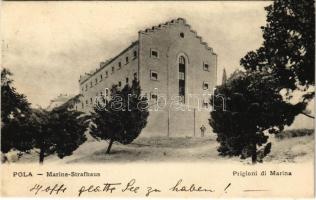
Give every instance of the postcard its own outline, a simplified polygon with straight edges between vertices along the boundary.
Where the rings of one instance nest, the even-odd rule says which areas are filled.
[[[168,198],[314,198],[314,189],[315,43],[315,3],[309,0],[293,1],[274,0],[270,1],[3,1],[1,7],[1,175],[1,197],[39,197]]]

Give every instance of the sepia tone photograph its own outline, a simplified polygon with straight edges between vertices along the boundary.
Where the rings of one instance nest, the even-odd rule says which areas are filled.
[[[169,192],[177,192],[178,197],[211,193],[217,193],[218,189],[200,186],[194,182],[184,185],[184,179],[211,184],[202,178],[208,166],[231,178],[269,176],[269,185],[276,176],[289,184],[300,183],[307,175],[309,186],[297,188],[297,196],[295,190],[278,192],[263,188],[244,188],[241,194],[234,190],[231,197],[242,197],[246,194],[256,192],[265,196],[309,197],[313,194],[314,177],[315,55],[315,8],[313,0],[293,1],[274,0],[270,1],[49,1],[32,2],[14,1],[4,1],[1,6],[2,15],[1,20],[1,155],[3,196],[37,195],[42,192],[58,195],[72,190],[63,185],[45,186],[37,183],[16,194],[10,186],[24,176],[23,182],[32,176],[32,183],[39,178],[61,177],[70,182],[69,177],[93,177],[103,177],[105,172],[113,166],[119,166],[111,178],[126,179],[125,170],[141,165],[124,190],[123,183],[107,185],[102,191],[113,192],[112,188],[122,186],[121,192],[136,192],[137,177],[141,180],[153,172],[152,165],[169,171],[169,176],[184,175],[168,186],[168,193],[144,183],[147,188],[145,196],[154,195],[168,196]],[[78,194],[101,195],[98,188],[81,186]],[[234,182],[223,183],[219,197],[234,188]],[[186,172],[181,171],[194,164],[195,168]],[[74,170],[54,170],[51,166]],[[155,176],[159,177],[163,173],[156,169]],[[78,170],[82,166],[89,166],[83,170]],[[73,193],[65,195],[77,196]]]

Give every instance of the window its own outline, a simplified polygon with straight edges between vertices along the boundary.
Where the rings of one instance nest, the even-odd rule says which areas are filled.
[[[209,84],[207,82],[203,82],[203,90],[208,90],[209,88]]]
[[[206,63],[204,63],[203,66],[204,71],[209,71],[209,65]]]
[[[185,73],[183,72],[179,72],[179,80],[185,80]]]
[[[82,109],[84,109],[84,103],[82,101],[82,105],[81,103],[82,106]]]
[[[129,58],[127,57],[124,59],[126,60],[126,64],[128,64],[129,60]]]
[[[151,100],[153,100],[157,101],[158,98],[156,93],[151,92],[150,95]]]
[[[137,53],[136,49],[133,53],[133,59],[136,59],[137,57]]]
[[[128,76],[127,78],[126,76],[126,84],[128,84],[129,80]]]
[[[151,49],[151,57],[158,58],[159,56],[158,51],[156,50]]]
[[[184,38],[184,33],[182,31],[180,34],[181,39],[182,38]]]
[[[96,77],[95,81],[95,85],[97,85],[98,81]]]
[[[115,69],[114,68],[113,66],[112,68],[112,74],[113,74]]]
[[[178,67],[179,78],[178,83],[179,81],[179,93],[180,101],[181,103],[185,103],[185,88],[186,84],[185,80],[185,76],[186,70],[185,72],[186,65],[186,61],[184,57],[182,56],[180,56],[179,59],[179,69]]]
[[[92,98],[90,98],[90,104],[94,103],[93,102]]]
[[[108,71],[105,72],[105,76],[107,79],[108,75]]]
[[[88,105],[88,100],[86,100],[86,104]]]
[[[90,83],[90,88],[92,88],[93,87],[92,80]]]
[[[122,84],[121,85],[121,81],[120,82],[119,80],[118,85],[120,88]]]
[[[204,108],[208,108],[209,102],[208,104],[207,99],[204,99],[202,103],[202,107]]]
[[[118,65],[118,69],[121,69],[121,62],[119,62]]]
[[[158,73],[154,71],[151,71],[150,74],[150,79],[153,80],[158,80]]]
[[[100,77],[100,81],[102,81],[103,77],[101,73]]]

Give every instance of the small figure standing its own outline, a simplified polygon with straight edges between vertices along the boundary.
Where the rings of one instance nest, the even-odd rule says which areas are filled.
[[[201,137],[204,137],[204,134],[206,129],[204,125],[202,125],[200,129],[201,131]]]

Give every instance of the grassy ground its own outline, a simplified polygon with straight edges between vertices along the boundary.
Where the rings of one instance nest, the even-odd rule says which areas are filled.
[[[178,162],[191,162],[195,161],[210,162],[235,162],[250,163],[250,160],[241,160],[237,157],[230,158],[218,156],[217,149],[218,144],[214,135],[209,137],[199,138],[168,138],[164,137],[158,138],[138,138],[128,145],[123,145],[118,143],[114,143],[110,154],[105,154],[108,143],[104,141],[89,141],[80,146],[73,154],[74,155],[60,159],[53,155],[46,158],[45,163],[53,163],[57,164],[68,163],[107,163],[112,162],[119,163],[142,162],[165,162],[169,161]],[[283,138],[282,139],[269,136],[272,143],[272,148],[271,152],[264,160],[264,162],[275,162],[273,163],[289,162],[294,163],[299,162],[312,161],[314,156],[314,134],[297,137]],[[37,155],[35,153],[31,154],[25,155],[17,161],[21,163],[38,161]]]
[[[314,135],[304,135],[306,136],[298,137],[287,138],[285,139],[271,138],[272,146],[272,152],[265,159],[266,162],[287,162],[296,163],[308,161],[312,161],[314,158]]]

